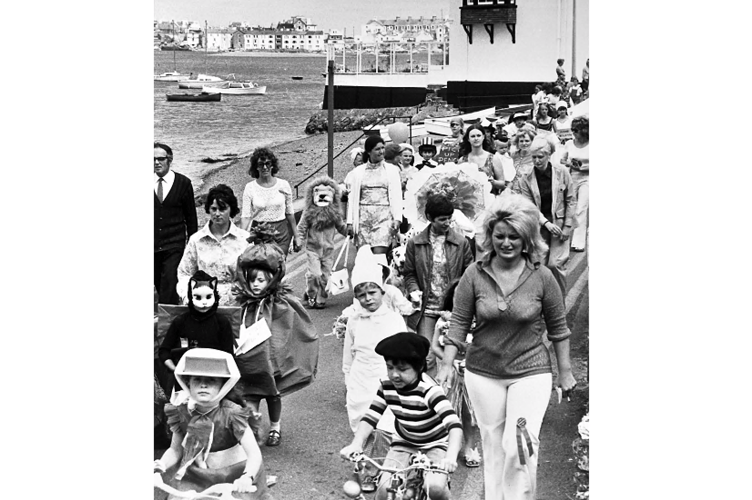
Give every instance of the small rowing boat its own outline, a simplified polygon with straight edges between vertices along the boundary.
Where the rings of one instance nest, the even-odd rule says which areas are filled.
[[[214,102],[221,101],[221,93],[207,93],[203,92],[198,94],[194,93],[188,93],[166,94],[166,101],[183,102]]]

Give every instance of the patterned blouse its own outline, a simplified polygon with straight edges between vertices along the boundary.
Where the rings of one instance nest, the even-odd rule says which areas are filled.
[[[242,199],[242,207],[241,218],[249,218],[258,222],[276,222],[283,221],[288,214],[293,214],[293,207],[292,190],[290,184],[285,180],[277,178],[274,186],[268,188],[260,186],[256,180],[248,183],[245,188]]]
[[[438,316],[443,309],[443,302],[444,294],[449,285],[444,247],[446,239],[446,235],[435,235],[431,230],[429,233],[429,241],[432,247],[433,260],[431,270],[430,284],[426,302],[425,313],[430,316]]]
[[[238,227],[231,222],[229,231],[218,240],[212,233],[209,228],[210,221],[205,226],[193,235],[189,240],[177,270],[178,276],[177,290],[180,297],[185,302],[189,280],[199,269],[218,279],[218,290],[220,297],[220,305],[233,305],[234,297],[230,292],[234,277],[237,260],[242,252],[248,245],[247,238],[250,236],[248,232]]]

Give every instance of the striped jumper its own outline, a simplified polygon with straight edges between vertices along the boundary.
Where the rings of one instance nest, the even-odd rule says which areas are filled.
[[[392,447],[399,445],[424,451],[434,448],[447,450],[449,430],[453,428],[461,429],[461,424],[442,388],[424,372],[415,387],[398,390],[389,379],[382,379],[377,394],[363,420],[374,428],[388,405],[395,417],[395,434],[392,443]]]

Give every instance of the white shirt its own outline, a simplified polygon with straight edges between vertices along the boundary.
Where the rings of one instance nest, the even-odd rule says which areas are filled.
[[[511,182],[514,178],[516,174],[516,170],[514,166],[512,158],[508,154],[502,155],[497,152],[495,155],[501,160],[502,168],[503,173],[505,182]]]
[[[164,179],[163,186],[163,200],[166,198],[173,184],[175,179],[175,175],[173,171],[169,170],[162,179]],[[160,178],[155,172],[154,177],[154,190],[155,194],[157,194],[159,183]]]

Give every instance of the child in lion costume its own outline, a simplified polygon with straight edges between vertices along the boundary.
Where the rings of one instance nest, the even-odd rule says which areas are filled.
[[[305,242],[304,247],[308,263],[308,268],[306,274],[306,291],[304,297],[309,307],[319,309],[324,308],[328,294],[326,290],[326,285],[331,273],[334,260],[336,256],[334,240],[336,231],[346,236],[346,227],[342,215],[341,198],[339,186],[334,180],[326,176],[322,176],[315,179],[308,188],[306,196],[306,207],[300,219],[297,229],[300,240]]]

